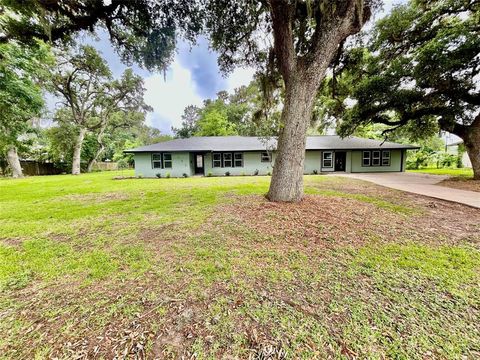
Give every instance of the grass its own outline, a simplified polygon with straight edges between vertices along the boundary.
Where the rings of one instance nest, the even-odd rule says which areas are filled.
[[[434,200],[426,203],[412,196],[350,179],[320,176],[305,176],[307,199],[300,204],[270,204],[261,196],[267,192],[270,177],[246,177],[112,180],[116,173],[107,172],[76,176],[52,176],[0,181],[0,358],[111,358],[117,356],[156,358],[196,357],[200,359],[233,357],[326,358],[474,358],[480,356],[478,322],[480,315],[480,213]],[[449,213],[450,226],[445,226],[444,213]]]
[[[441,169],[433,168],[424,168],[426,169],[412,170],[406,170],[409,172],[421,173],[425,173],[435,175],[447,175],[455,177],[472,178],[473,178],[473,170],[470,168],[439,168]]]

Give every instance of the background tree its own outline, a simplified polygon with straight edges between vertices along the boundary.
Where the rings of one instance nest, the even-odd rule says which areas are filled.
[[[238,64],[263,64],[263,69],[273,74],[277,69],[283,80],[285,91],[280,134],[278,141],[277,154],[268,196],[272,201],[299,201],[303,195],[303,178],[306,136],[311,117],[315,96],[329,65],[339,49],[339,45],[350,35],[357,33],[370,17],[375,1],[365,0],[348,0],[344,1],[316,0],[297,1],[281,0],[232,2],[222,0],[208,1],[206,19],[208,31],[211,36],[213,48],[219,51],[222,68],[227,70]],[[270,39],[259,39],[259,34],[272,34],[273,46],[262,47]]]
[[[30,123],[34,118],[39,116],[44,105],[40,81],[44,80],[47,75],[49,65],[53,59],[48,48],[43,44],[38,42],[36,47],[32,48],[22,46],[13,42],[6,44],[0,44],[0,152],[4,153],[12,172],[13,177],[23,177],[18,155],[18,148],[22,146],[21,138],[31,129]]]
[[[267,101],[261,86],[258,74],[248,85],[237,88],[230,94],[225,91],[218,92],[216,98],[205,100],[201,108],[191,105],[186,107],[182,116],[182,127],[172,129],[176,137],[189,137],[206,133],[209,137],[213,134],[237,134],[243,136],[257,136],[262,137],[273,136],[277,136],[279,131],[280,108],[281,98],[281,91],[278,91]],[[206,123],[204,119],[214,112],[215,114],[214,118],[219,120],[218,113],[227,120],[217,124],[210,124],[213,131],[205,130]],[[202,120],[203,129],[199,128],[199,123]]]
[[[91,171],[95,163],[99,157],[105,150],[106,146],[105,141],[105,133],[111,134],[121,129],[127,129],[138,126],[144,122],[146,112],[153,111],[151,107],[145,104],[143,97],[145,90],[143,86],[143,81],[140,77],[135,75],[131,69],[127,69],[120,80],[115,80],[107,86],[108,92],[102,93],[98,95],[96,105],[94,109],[95,113],[99,120],[99,125],[96,129],[96,139],[98,146],[94,155],[89,161],[87,167],[87,172]]]
[[[72,174],[80,174],[82,144],[88,131],[96,133],[99,149],[93,160],[94,162],[103,148],[102,140],[106,127],[113,122],[124,122],[133,121],[137,122],[144,118],[145,112],[151,110],[143,101],[144,88],[142,79],[127,69],[119,81],[113,80],[109,68],[94,48],[87,46],[82,46],[75,52],[68,51],[60,53],[58,69],[52,77],[53,88],[56,94],[62,97],[62,104],[68,111],[61,109],[56,121],[74,125],[76,132],[76,137],[73,148],[72,167]],[[130,126],[129,123],[122,126]]]
[[[234,125],[228,121],[227,115],[224,111],[220,111],[216,109],[210,109],[209,111],[205,111],[201,116],[197,124],[198,128],[194,135],[197,136],[220,136],[237,135],[236,130]]]
[[[386,135],[391,131],[400,127],[407,129],[413,140],[431,135],[441,129],[457,135],[464,141],[465,147],[472,162],[475,179],[480,179],[480,89],[478,85],[480,46],[480,3],[469,1],[437,1],[417,0],[393,9],[392,13],[377,23],[368,46],[351,49],[343,57],[337,71],[336,90],[330,94],[336,100],[329,110],[342,121],[339,130],[342,135],[350,134],[359,126],[369,123],[379,123],[387,126]]]
[[[172,127],[172,131],[177,138],[188,138],[194,135],[198,130],[197,122],[198,122],[200,114],[200,110],[197,106],[193,105],[189,105],[184,109],[184,113],[182,115],[182,123],[180,128]]]

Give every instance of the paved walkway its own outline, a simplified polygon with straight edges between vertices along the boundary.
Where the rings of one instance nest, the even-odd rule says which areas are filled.
[[[387,187],[422,195],[463,204],[480,209],[480,193],[471,191],[457,189],[436,185],[443,180],[448,178],[448,176],[444,176],[415,173],[357,173],[351,174],[335,173],[331,175],[339,176],[338,175],[372,182]]]

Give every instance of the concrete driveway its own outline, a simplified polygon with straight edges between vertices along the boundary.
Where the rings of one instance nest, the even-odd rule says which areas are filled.
[[[444,176],[414,173],[351,173],[353,174],[334,173],[335,176],[339,175],[341,176],[363,180],[387,187],[444,200],[460,203],[476,208],[480,208],[480,193],[471,191],[450,188],[438,185],[437,184],[443,180],[448,178],[448,176]]]

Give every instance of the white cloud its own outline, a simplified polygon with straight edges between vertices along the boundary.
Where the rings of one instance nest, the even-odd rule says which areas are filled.
[[[202,106],[204,98],[198,94],[197,85],[193,79],[192,70],[182,66],[176,57],[168,72],[165,80],[163,74],[154,74],[144,78],[146,91],[145,96],[145,102],[149,105],[153,107],[153,112],[147,116],[147,124],[159,128],[164,132],[169,132],[171,126],[178,127],[181,125],[181,116],[186,106],[191,105]],[[226,79],[227,86],[226,90],[232,93],[235,88],[248,84],[252,80],[255,70],[251,68],[238,68]]]
[[[226,90],[230,93],[232,93],[234,89],[240,87],[240,86],[249,84],[253,78],[253,76],[255,73],[255,69],[251,68],[237,68],[228,76],[227,81],[227,88]]]
[[[153,114],[149,114],[147,121],[148,124],[159,128],[164,131],[168,130],[170,126],[174,126],[178,127],[181,123],[181,116],[185,107],[189,105],[195,105],[200,106],[202,103],[202,98],[197,94],[191,73],[188,69],[182,67],[176,58],[168,72],[166,81],[162,75],[158,74],[152,75],[144,79],[146,91],[145,96],[145,102],[154,108]]]

